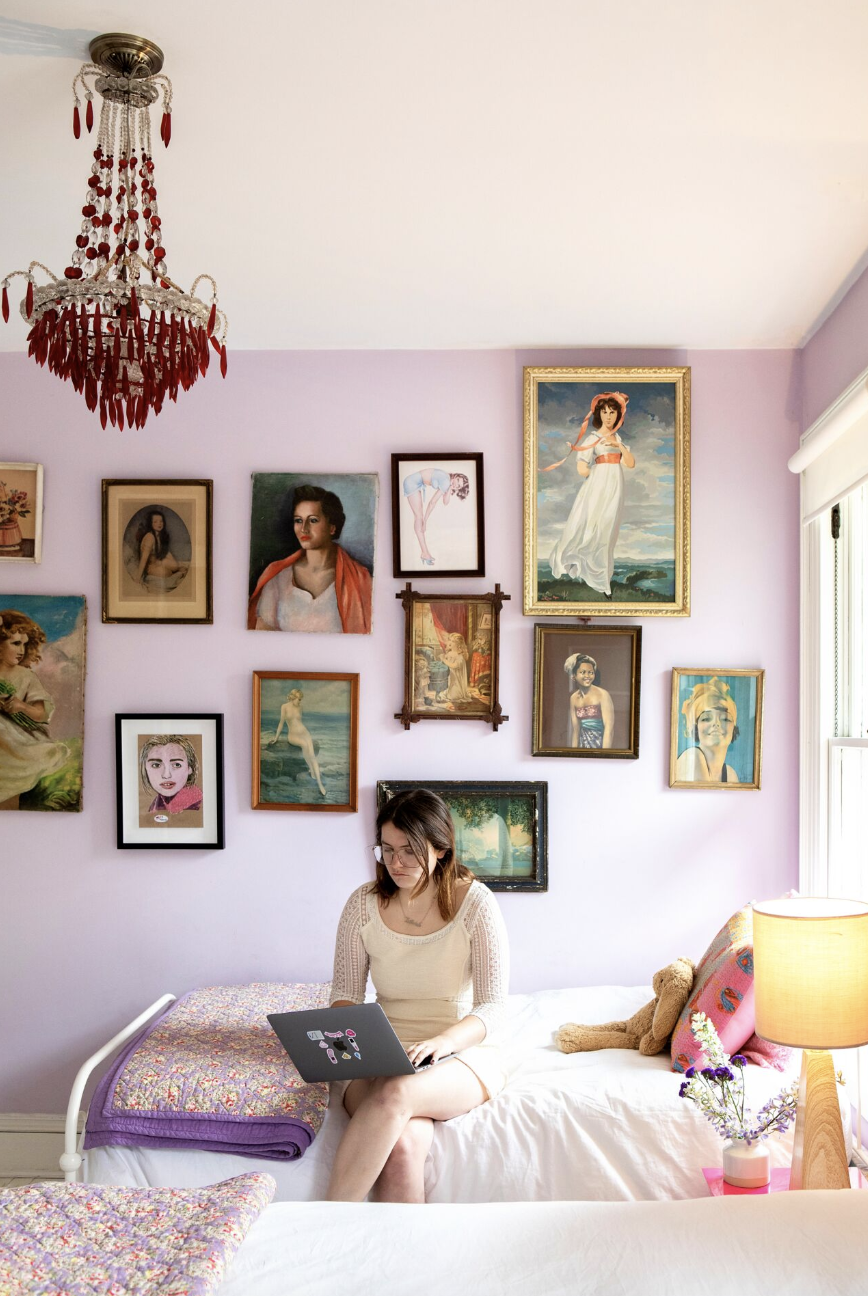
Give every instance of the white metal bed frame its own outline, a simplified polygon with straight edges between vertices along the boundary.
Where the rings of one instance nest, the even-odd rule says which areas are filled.
[[[64,1151],[58,1161],[66,1182],[77,1182],[84,1159],[82,1152],[86,1121],[79,1138],[77,1129],[80,1106],[86,1084],[93,1070],[143,1027],[150,1019],[176,999],[174,994],[166,993],[129,1023],[83,1063],[74,1080],[66,1112],[64,1143]]]

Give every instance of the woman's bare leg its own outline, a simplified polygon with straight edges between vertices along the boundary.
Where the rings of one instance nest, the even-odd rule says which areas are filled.
[[[422,492],[418,491],[406,496],[414,516],[413,526],[420,548],[421,558],[433,561],[433,557],[428,549],[425,530],[425,522],[422,511]]]
[[[345,1105],[352,1118],[337,1151],[326,1200],[363,1201],[381,1174],[392,1151],[414,1117],[426,1117],[433,1120],[447,1120],[471,1110],[486,1100],[486,1092],[480,1080],[464,1063],[455,1059],[414,1075],[353,1082],[345,1096]]]
[[[322,783],[321,773],[313,746],[313,742],[309,735],[305,738],[290,737],[288,732],[287,741],[301,749],[302,754],[312,778],[316,781],[321,795],[326,796],[326,792]]]
[[[412,1117],[391,1152],[373,1188],[374,1199],[381,1202],[425,1203],[424,1179],[424,1169],[427,1156],[433,1139],[434,1121],[426,1117]]]

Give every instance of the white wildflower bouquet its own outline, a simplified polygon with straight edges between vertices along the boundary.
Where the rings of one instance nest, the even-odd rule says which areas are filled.
[[[768,1138],[771,1132],[784,1133],[795,1118],[798,1095],[798,1081],[793,1082],[763,1106],[755,1118],[745,1106],[744,1074],[748,1059],[739,1054],[730,1057],[723,1049],[716,1029],[705,1013],[697,1012],[691,1017],[691,1028],[709,1063],[700,1069],[692,1066],[686,1069],[678,1095],[692,1100],[720,1135],[726,1139],[741,1140],[748,1145]]]

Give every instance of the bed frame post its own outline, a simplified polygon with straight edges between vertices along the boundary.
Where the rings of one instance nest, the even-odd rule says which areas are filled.
[[[150,1018],[176,1000],[176,995],[166,993],[140,1014],[83,1063],[75,1077],[67,1108],[65,1127],[64,1150],[59,1160],[59,1165],[66,1182],[77,1182],[83,1159],[80,1151],[77,1133],[78,1115],[85,1087],[92,1071],[121,1045],[142,1028]],[[84,1130],[81,1137],[83,1143]]]

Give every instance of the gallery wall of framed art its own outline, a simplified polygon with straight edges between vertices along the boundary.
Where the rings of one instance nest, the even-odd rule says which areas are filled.
[[[80,813],[6,811],[10,997],[49,1004],[45,1029],[66,1039],[70,995],[55,1007],[51,989],[68,975],[68,951],[50,950],[35,967],[23,934],[46,923],[86,922],[95,905],[123,916],[123,938],[109,948],[114,974],[108,987],[94,950],[76,955],[76,1029],[70,1056],[143,995],[192,985],[330,978],[335,927],[346,898],[368,878],[379,780],[547,784],[547,891],[502,890],[495,896],[510,933],[513,985],[641,984],[656,962],[652,934],[670,921],[676,884],[691,886],[692,905],[677,914],[678,949],[704,948],[709,917],[730,895],[781,894],[790,885],[788,861],[797,857],[795,805],[798,779],[797,565],[788,538],[798,518],[797,483],[777,473],[799,439],[789,409],[793,366],[789,354],[527,352],[490,353],[238,354],[218,392],[193,391],[183,410],[169,402],[144,433],[103,429],[60,385],[53,401],[39,396],[40,373],[19,373],[25,358],[0,355],[0,372],[11,411],[26,412],[31,430],[8,440],[3,461],[42,464],[44,472],[42,562],[6,563],[3,590],[13,611],[24,598],[85,598],[87,611]],[[523,578],[523,368],[691,367],[691,616],[596,613],[524,613],[517,583]],[[370,633],[248,631],[250,584],[291,554],[281,536],[251,564],[252,474],[319,479],[376,476],[380,502],[373,531]],[[213,622],[102,621],[102,481],[212,482]],[[117,849],[114,715],[224,715],[224,848]],[[357,809],[333,812],[253,810],[253,671],[302,675],[359,675]],[[533,754],[534,624],[571,630],[642,628],[638,758]],[[415,594],[473,601],[501,586],[497,699],[509,722],[400,723],[405,691],[406,613],[398,597],[409,580]],[[721,788],[670,788],[671,681],[675,667],[764,670],[761,789],[737,798],[740,813],[731,816]],[[391,455],[454,453],[484,456],[485,576],[393,577]],[[47,739],[73,748],[72,719],[65,630],[29,612],[47,638],[33,672],[54,702]],[[0,1059],[0,1077],[12,1110],[60,1110],[66,1099],[54,1077],[26,1092],[10,1061]],[[462,635],[469,655],[453,662],[454,686],[480,689],[486,670],[484,646]],[[555,747],[567,744],[569,701],[542,681]],[[436,504],[430,515],[429,549],[444,519],[468,518],[471,495]],[[449,695],[448,652],[436,638],[431,670],[425,693]],[[622,667],[592,653],[619,719]],[[8,1047],[22,1057],[39,1045],[29,1027],[9,1021]],[[630,423],[637,398],[615,377],[602,388],[632,395],[621,438],[640,462]],[[322,801],[315,779],[297,764],[292,787]],[[351,535],[347,502],[336,488],[346,514],[347,553],[364,567],[368,560]],[[300,720],[322,747],[305,691]],[[763,410],[762,436],[747,428],[746,410]],[[621,912],[618,946],[600,935]],[[563,666],[578,644],[558,664],[557,690],[570,686]],[[273,751],[290,756],[285,726]],[[279,707],[262,744],[275,736]],[[160,503],[146,492],[141,508]]]

